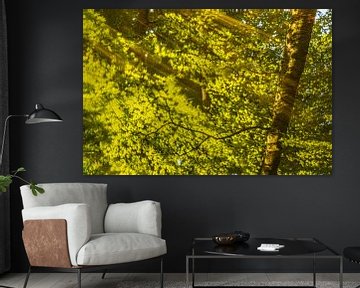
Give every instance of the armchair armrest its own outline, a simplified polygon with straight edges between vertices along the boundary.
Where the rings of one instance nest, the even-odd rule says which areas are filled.
[[[153,235],[161,238],[161,210],[160,203],[154,201],[146,200],[141,202],[110,204],[105,216],[104,227],[106,233],[119,233],[123,232],[132,233],[140,233]]]
[[[89,209],[88,205],[80,203],[73,203],[69,204],[65,204],[56,206],[47,206],[28,208],[22,210],[23,221],[32,220],[59,219],[64,219],[66,222],[66,227],[68,247],[70,259],[73,266],[77,266],[76,257],[79,250],[89,239],[91,234],[91,226]],[[33,240],[34,241],[39,241],[40,235]]]
[[[22,233],[23,243],[31,266],[54,267],[61,267],[68,268],[72,267],[69,254],[67,235],[67,224],[65,219],[43,219],[41,220],[26,220],[24,223],[24,227]],[[40,235],[40,241],[36,241]]]

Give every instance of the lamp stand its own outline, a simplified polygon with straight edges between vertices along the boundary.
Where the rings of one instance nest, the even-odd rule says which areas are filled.
[[[18,117],[28,117],[28,115],[24,115],[26,114],[22,115],[10,115],[6,117],[4,124],[2,139],[1,143],[0,158],[0,170],[2,166],[3,157],[5,142],[6,142],[7,130],[8,123],[11,118]],[[2,285],[0,285],[1,288],[14,288],[14,287]]]
[[[61,122],[63,121],[60,116],[53,111],[49,109],[44,108],[44,106],[40,104],[36,104],[35,106],[35,110],[29,114],[11,115],[7,116],[4,123],[3,133],[1,142],[0,159],[0,170],[2,167],[3,157],[4,151],[4,147],[6,142],[7,130],[8,123],[11,118],[18,117],[22,117],[27,118],[26,122],[24,123],[29,124],[33,124],[51,122]],[[14,287],[3,285],[0,284],[0,288],[14,288]]]
[[[6,140],[7,130],[8,123],[11,118],[18,117],[28,117],[28,115],[27,114],[24,114],[20,115],[10,115],[6,117],[4,125],[2,140],[2,143],[0,153],[0,169],[2,165],[2,164],[4,149],[5,144]]]

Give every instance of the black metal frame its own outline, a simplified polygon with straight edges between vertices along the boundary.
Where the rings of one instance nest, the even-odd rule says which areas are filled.
[[[316,288],[316,259],[335,259],[339,260],[340,267],[339,268],[339,288],[343,288],[343,257],[334,250],[315,238],[307,238],[307,240],[313,240],[318,243],[324,245],[333,255],[316,255],[316,253],[304,255],[242,255],[220,255],[216,254],[202,255],[195,255],[194,247],[192,249],[191,255],[186,255],[186,288],[190,287],[195,288],[209,287],[205,286],[195,285],[195,259],[313,259],[313,286],[268,286],[271,287],[288,287],[311,288]],[[211,286],[212,288],[229,287],[239,287],[243,288],[252,287],[258,287],[256,286]],[[207,240],[211,240],[211,238],[193,238],[193,246],[196,241]],[[191,286],[189,286],[189,267],[191,263],[191,268],[192,280]],[[299,240],[305,240],[300,238],[299,238]],[[265,287],[263,286],[258,286],[259,287]],[[360,288],[359,286],[355,288]]]
[[[86,272],[90,272],[102,270],[104,271],[101,278],[104,279],[106,274],[108,270],[115,269],[126,263],[119,263],[121,264],[101,265],[72,267],[70,268],[45,267],[31,266],[30,264],[24,283],[23,288],[26,288],[27,286],[30,275],[34,270],[48,271],[55,272],[64,272],[77,273],[77,278],[78,288],[81,288],[81,273]],[[163,281],[164,283],[163,266],[163,256],[158,256],[160,257],[156,257],[148,259],[137,261],[135,262],[145,261],[149,260],[160,259],[160,288],[164,288]],[[0,286],[0,287],[13,288],[5,286]],[[134,263],[132,262],[126,262],[129,263]]]

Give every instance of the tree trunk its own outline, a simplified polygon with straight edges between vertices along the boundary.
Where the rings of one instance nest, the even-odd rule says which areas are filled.
[[[284,53],[282,65],[281,78],[279,89],[275,97],[273,109],[272,125],[267,136],[265,153],[263,161],[261,174],[266,175],[277,175],[282,150],[281,147],[281,138],[286,132],[289,124],[297,93],[299,81],[305,66],[306,59],[313,26],[315,19],[316,9],[292,9],[292,18],[286,38],[286,44],[284,48]]]
[[[146,35],[147,30],[148,31],[150,23],[149,18],[149,13],[150,13],[149,9],[140,9],[138,10],[137,23],[137,32],[141,35]]]

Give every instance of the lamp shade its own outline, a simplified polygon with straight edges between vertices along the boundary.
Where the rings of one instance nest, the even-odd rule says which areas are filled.
[[[29,114],[26,121],[24,122],[27,124],[33,124],[51,122],[61,122],[63,121],[61,117],[58,114],[51,110],[43,107],[44,106],[40,104],[36,104],[35,106],[35,110]]]

